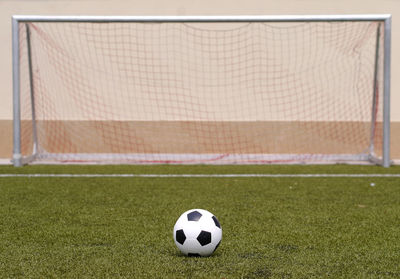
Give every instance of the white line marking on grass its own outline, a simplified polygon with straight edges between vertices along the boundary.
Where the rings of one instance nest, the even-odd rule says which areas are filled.
[[[322,178],[337,177],[362,178],[375,177],[400,177],[400,174],[0,174],[0,178],[7,177],[27,177],[31,178],[38,177],[58,177],[75,178],[73,177],[82,178],[86,177],[89,178],[96,178],[100,177],[109,178],[115,177],[142,178],[242,178],[240,177],[249,178],[253,177],[278,178],[309,178],[318,177]]]

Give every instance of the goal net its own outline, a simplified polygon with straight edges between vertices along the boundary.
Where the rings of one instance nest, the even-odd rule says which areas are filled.
[[[384,150],[384,101],[384,84],[385,20],[381,18],[368,20],[325,20],[252,18],[235,20],[231,18],[159,18],[138,17],[128,18],[108,17],[100,18],[28,18],[15,19],[17,31],[14,46],[18,72],[14,78],[14,103],[20,103],[14,112],[15,118],[14,159],[22,162],[105,163],[254,164],[269,163],[381,161]]]

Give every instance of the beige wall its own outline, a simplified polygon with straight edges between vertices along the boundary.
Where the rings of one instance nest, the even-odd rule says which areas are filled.
[[[392,136],[392,157],[400,160],[400,124],[400,79],[396,77],[400,75],[400,63],[394,63],[400,59],[398,49],[400,49],[400,1],[396,0],[337,0],[333,1],[315,0],[145,0],[72,0],[68,1],[56,0],[0,0],[0,61],[0,120],[4,120],[8,128],[9,122],[12,117],[12,88],[11,47],[11,16],[15,14],[68,15],[262,15],[285,14],[370,14],[389,13],[393,15],[393,29],[392,34],[393,40],[392,49],[392,94],[391,117],[394,122]],[[11,134],[10,129],[2,128],[0,138],[0,157],[11,157],[11,150],[7,152],[4,147],[9,145],[11,141]]]

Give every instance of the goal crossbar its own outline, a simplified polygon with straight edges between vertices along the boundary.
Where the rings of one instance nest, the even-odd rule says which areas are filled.
[[[17,15],[13,16],[13,20],[20,22],[283,22],[326,21],[387,21],[391,19],[391,14],[366,14],[364,15],[278,15],[258,16],[254,15],[248,16],[51,16],[29,15]]]

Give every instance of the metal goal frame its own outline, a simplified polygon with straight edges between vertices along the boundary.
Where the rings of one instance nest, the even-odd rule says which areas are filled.
[[[382,160],[378,160],[374,157],[370,156],[369,160],[385,167],[389,167],[391,163],[390,156],[390,87],[391,55],[391,14],[383,14],[373,15],[367,14],[365,15],[295,15],[273,16],[51,16],[29,15],[14,15],[12,18],[12,56],[13,78],[13,155],[12,159],[14,166],[21,166],[34,158],[23,158],[21,151],[21,118],[20,95],[20,75],[19,54],[20,50],[19,39],[19,24],[26,22],[112,22],[221,22],[323,22],[380,21],[384,24],[383,53],[383,127]],[[373,150],[373,146],[369,148]]]

